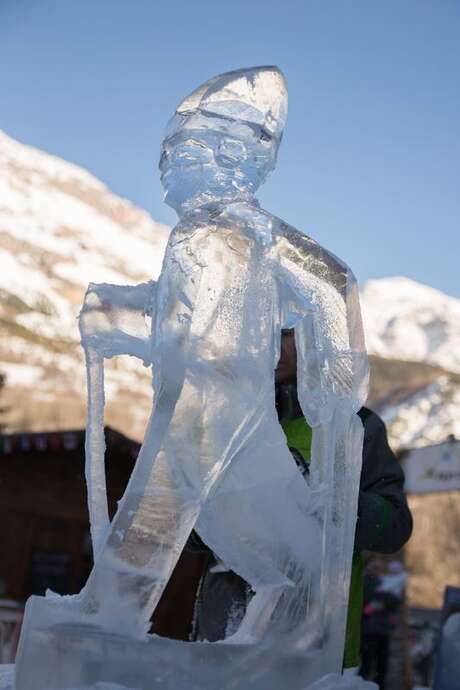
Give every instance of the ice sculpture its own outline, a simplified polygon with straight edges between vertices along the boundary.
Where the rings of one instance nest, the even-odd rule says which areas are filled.
[[[277,67],[259,67],[222,74],[203,84],[178,106],[163,143],[160,167],[166,202],[176,210],[180,219],[170,236],[159,280],[134,287],[90,284],[79,322],[88,365],[89,411],[87,435],[87,481],[95,564],[84,590],[77,596],[63,598],[51,593],[28,600],[17,665],[16,690],[58,690],[95,687],[104,682],[145,690],[302,689],[327,674],[340,673],[341,667],[361,460],[362,428],[356,413],[366,397],[367,367],[356,282],[348,267],[314,241],[261,208],[253,195],[274,167],[287,113],[287,87],[283,76]],[[255,593],[237,633],[221,643],[185,643],[148,635],[149,620],[193,527],[227,565],[250,583]],[[103,421],[103,360],[123,353],[139,357],[153,369],[154,406],[135,468],[113,521],[109,523],[105,487]],[[278,361],[281,329],[294,326],[298,356],[298,389],[301,406],[314,431],[310,478],[307,484],[296,468],[277,420],[274,399],[274,370]]]

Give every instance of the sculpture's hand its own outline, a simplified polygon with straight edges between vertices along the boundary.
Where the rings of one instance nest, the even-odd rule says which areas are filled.
[[[90,284],[87,291],[79,319],[79,324],[83,347],[91,347],[99,352],[103,357],[108,358],[118,355],[125,354],[141,358],[146,366],[151,365],[150,348],[151,334],[148,324],[148,320],[153,318],[153,310],[156,285],[155,281],[151,281],[134,286],[120,286],[108,284]]]

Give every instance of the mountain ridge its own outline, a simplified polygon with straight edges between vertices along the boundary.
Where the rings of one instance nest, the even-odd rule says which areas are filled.
[[[154,222],[147,213],[115,195],[93,175],[73,164],[18,142],[0,132],[0,327],[4,336],[0,343],[0,370],[7,375],[6,399],[12,411],[7,423],[11,429],[65,426],[67,418],[85,425],[85,376],[76,319],[89,281],[131,284],[158,276],[169,228]],[[362,288],[361,299],[367,344],[373,366],[369,402],[388,422],[389,434],[395,448],[443,440],[442,434],[460,434],[456,421],[460,401],[460,301],[403,276],[369,281]],[[107,362],[108,423],[139,439],[142,435],[152,396],[149,373],[130,357]],[[446,402],[451,421],[433,422],[441,413],[435,395]],[[429,423],[430,434],[421,434],[420,427]],[[421,399],[427,408],[424,422],[420,406]],[[411,408],[414,419],[411,433]]]

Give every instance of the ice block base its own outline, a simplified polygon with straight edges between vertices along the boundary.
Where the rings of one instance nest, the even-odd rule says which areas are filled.
[[[122,634],[115,634],[90,623],[78,622],[72,599],[50,599],[34,596],[28,600],[16,665],[15,690],[71,690],[101,687],[97,683],[109,683],[136,690],[219,690],[230,687],[234,690],[250,690],[289,688],[296,690],[304,687],[321,675],[319,653],[287,653],[283,663],[278,656],[277,663],[273,665],[273,651],[270,646],[224,643],[197,643],[177,641],[148,635],[143,639],[132,639]],[[73,615],[75,622],[69,622]]]

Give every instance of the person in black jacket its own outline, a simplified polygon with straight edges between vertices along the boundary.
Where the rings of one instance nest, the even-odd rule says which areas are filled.
[[[355,540],[355,551],[367,550],[385,554],[390,554],[400,550],[412,533],[412,519],[404,492],[404,475],[401,467],[389,445],[385,426],[379,415],[364,406],[358,413],[364,427],[363,456],[360,484],[357,526]],[[280,361],[275,372],[276,400],[278,415],[280,422],[287,418],[304,417],[297,398],[296,383],[296,372],[297,362],[293,329],[282,333]]]

